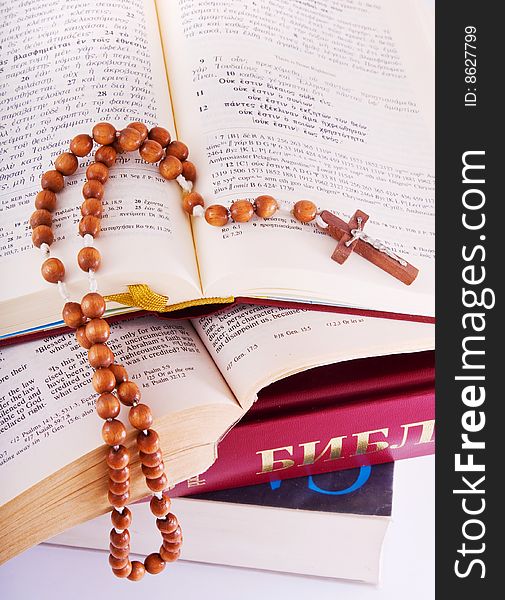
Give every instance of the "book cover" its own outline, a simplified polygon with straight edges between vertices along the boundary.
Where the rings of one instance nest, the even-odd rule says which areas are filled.
[[[328,577],[350,579],[375,583],[379,580],[381,549],[391,515],[393,492],[393,463],[282,481],[273,481],[266,484],[202,494],[188,498],[174,498],[173,511],[177,513],[184,533],[184,542],[181,558],[185,560]],[[82,524],[50,540],[52,544],[66,545],[107,550],[108,542],[103,533],[106,526],[106,515],[87,523]],[[153,524],[148,504],[141,502],[133,507],[132,550],[139,553],[151,552],[160,542],[159,532]],[[300,552],[301,543],[308,552]],[[336,545],[335,540],[346,540]]]
[[[277,382],[262,390],[257,401],[243,418],[218,444],[218,459],[207,471],[175,486],[171,494],[179,496],[193,495],[200,490],[217,490],[328,472],[393,461],[434,453],[435,447],[434,352],[423,352],[411,354],[369,358],[320,367]]]

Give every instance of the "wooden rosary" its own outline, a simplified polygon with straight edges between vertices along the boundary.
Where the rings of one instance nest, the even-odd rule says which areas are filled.
[[[156,574],[163,570],[167,562],[173,562],[179,557],[182,540],[181,528],[175,515],[170,512],[170,499],[165,491],[168,486],[158,434],[151,428],[153,418],[149,406],[140,402],[141,396],[138,386],[128,379],[126,368],[114,362],[114,354],[107,345],[111,330],[103,317],[106,307],[105,299],[97,292],[96,273],[100,266],[101,256],[94,243],[100,232],[104,186],[119,153],[139,150],[140,156],[148,163],[156,163],[163,178],[177,181],[183,190],[183,209],[191,216],[203,216],[210,225],[225,226],[231,218],[236,223],[248,222],[255,215],[268,220],[278,209],[278,202],[270,195],[261,195],[254,201],[236,200],[229,209],[221,205],[213,205],[204,210],[204,198],[192,188],[197,175],[195,165],[188,160],[189,150],[183,142],[171,140],[170,132],[161,127],[147,128],[144,124],[135,122],[118,132],[110,123],[98,123],[93,127],[92,136],[81,134],[72,139],[69,152],[64,152],[55,159],[54,170],[45,171],[41,179],[42,190],[36,195],[34,211],[30,219],[33,244],[42,251],[44,259],[41,269],[44,280],[57,285],[65,302],[62,313],[63,323],[74,329],[78,343],[88,351],[89,362],[94,371],[91,381],[97,394],[96,411],[103,420],[102,436],[109,449],[106,456],[109,473],[108,499],[112,507],[109,562],[115,576],[135,581],[140,580],[146,572]],[[50,256],[50,247],[53,243],[52,214],[56,207],[56,194],[64,188],[64,176],[74,175],[78,167],[78,157],[86,157],[92,150],[95,141],[99,145],[92,163],[87,167],[79,229],[84,244],[77,257],[78,265],[88,276],[90,290],[79,303],[70,301],[65,284],[65,268],[60,259]],[[348,225],[327,211],[318,214],[316,205],[308,200],[300,200],[294,205],[293,216],[302,223],[308,223],[317,218],[319,225],[340,241],[332,258],[342,264],[355,247],[358,253],[406,283],[411,283],[417,273],[416,269],[398,257],[382,244],[365,235],[362,228],[368,216],[358,210]],[[129,500],[129,451],[124,445],[127,433],[124,424],[118,419],[121,403],[129,407],[128,420],[137,431],[136,444],[147,486],[154,493],[149,505],[163,539],[159,552],[148,555],[143,562],[129,560],[131,512],[126,506]]]

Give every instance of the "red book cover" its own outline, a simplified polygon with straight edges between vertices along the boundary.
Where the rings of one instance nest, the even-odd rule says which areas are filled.
[[[434,453],[434,352],[370,358],[317,368],[275,383],[261,391],[257,402],[242,420],[219,443],[217,461],[204,474],[177,485],[171,493],[175,496],[238,487],[386,462]]]
[[[142,316],[148,314],[153,314],[165,319],[192,319],[213,314],[239,304],[245,304],[326,312],[352,315],[427,323],[436,323],[433,317],[351,308],[347,307],[323,305],[323,304],[273,300],[274,299],[240,297],[228,304],[204,304],[164,313],[156,313],[141,309],[134,311],[108,317],[109,323],[118,320],[129,319],[133,316]],[[41,327],[14,335],[0,336],[0,347],[66,333],[72,331],[61,322],[50,324],[48,329]]]

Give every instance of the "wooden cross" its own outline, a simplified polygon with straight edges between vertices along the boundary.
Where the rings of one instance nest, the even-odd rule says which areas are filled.
[[[321,211],[320,218],[328,225],[327,230],[329,234],[339,242],[331,258],[340,264],[344,263],[353,251],[407,285],[411,284],[416,279],[419,270],[397,255],[383,243],[365,234],[363,228],[370,216],[358,209],[348,223],[328,211]]]

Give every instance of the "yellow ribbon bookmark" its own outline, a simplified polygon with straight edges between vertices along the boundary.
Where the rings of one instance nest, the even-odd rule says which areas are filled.
[[[216,297],[206,298],[187,301],[174,304],[168,305],[169,297],[154,292],[147,284],[133,284],[128,286],[128,292],[108,295],[104,297],[106,301],[112,301],[126,306],[139,308],[143,310],[159,312],[171,312],[191,307],[212,304],[225,304],[234,302],[234,297],[232,296],[226,298]]]

